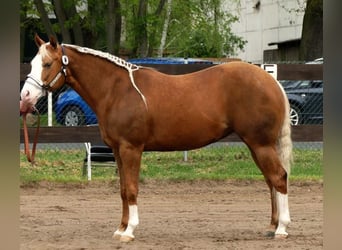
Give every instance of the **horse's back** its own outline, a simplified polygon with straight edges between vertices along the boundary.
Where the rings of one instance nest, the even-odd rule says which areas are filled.
[[[232,62],[225,64],[217,65],[203,70],[188,74],[175,76],[166,75],[162,75],[153,88],[159,97],[162,95],[163,100],[159,100],[159,104],[169,101],[171,104],[190,108],[195,105],[202,110],[209,110],[213,113],[218,112],[221,114],[225,112],[228,117],[236,113],[246,112],[251,114],[260,115],[260,111],[273,107],[279,111],[284,108],[284,96],[281,87],[275,79],[268,73],[259,67],[245,62]]]
[[[186,144],[190,142],[191,147],[201,146],[220,139],[232,132],[238,133],[242,137],[254,134],[259,137],[270,137],[266,134],[277,134],[282,122],[284,110],[283,94],[276,80],[270,75],[259,67],[244,62],[232,62],[226,64],[214,66],[201,71],[183,75],[173,76],[164,74],[154,71],[149,72],[150,76],[146,78],[150,86],[145,89],[151,120],[153,137],[159,144],[166,140],[172,144]]]

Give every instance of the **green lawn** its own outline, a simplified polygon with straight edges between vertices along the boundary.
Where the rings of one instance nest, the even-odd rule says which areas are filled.
[[[183,161],[183,152],[148,152],[144,153],[141,167],[141,173],[140,177],[141,181],[150,179],[163,180],[213,180],[236,179],[253,179],[258,180],[263,178],[261,173],[254,163],[247,148],[243,147],[216,146],[203,148],[196,150],[188,151],[188,161]],[[32,165],[28,163],[23,153],[21,153],[20,166],[20,179],[22,183],[38,182],[44,180],[58,182],[82,182],[86,181],[86,177],[82,176],[82,172],[83,160],[85,156],[85,150],[38,150],[36,154],[36,164]],[[323,159],[323,150],[301,149],[294,149],[294,162],[291,173],[290,179],[301,180],[323,180],[323,175],[322,163]],[[95,165],[92,169],[92,180],[113,180],[117,178],[114,167],[100,167]]]

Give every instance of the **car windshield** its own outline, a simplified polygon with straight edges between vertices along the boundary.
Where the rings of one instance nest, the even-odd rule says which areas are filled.
[[[299,80],[297,81],[281,81],[281,83],[285,89],[295,89],[293,88],[299,89],[316,88],[322,88],[323,86],[323,82],[320,80],[313,80],[315,81],[307,80]]]
[[[295,88],[302,83],[300,82],[302,81],[296,80],[297,81],[289,80],[282,80],[284,81],[280,81],[280,82],[284,88]]]
[[[323,84],[323,81],[319,80],[309,81],[311,80],[306,80],[304,81],[300,81],[300,83],[295,87],[298,88],[302,89],[307,88],[322,88]]]

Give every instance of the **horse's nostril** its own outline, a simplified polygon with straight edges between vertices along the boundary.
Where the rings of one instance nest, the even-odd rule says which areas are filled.
[[[30,94],[29,89],[28,91],[27,89],[26,96],[29,96]]]

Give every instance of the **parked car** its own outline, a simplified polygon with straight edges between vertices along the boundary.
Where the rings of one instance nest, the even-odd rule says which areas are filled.
[[[290,116],[292,125],[307,124],[323,124],[323,80],[299,80],[297,81],[280,81],[284,88],[290,103]]]
[[[322,58],[318,58],[312,61],[306,62],[306,64],[323,64],[324,63],[324,59]]]
[[[79,94],[70,88],[69,89],[61,93],[58,98],[54,106],[54,109],[56,114],[56,118],[57,122],[66,126],[75,126],[95,124],[97,123],[97,119],[95,114],[85,101],[78,95]]]

